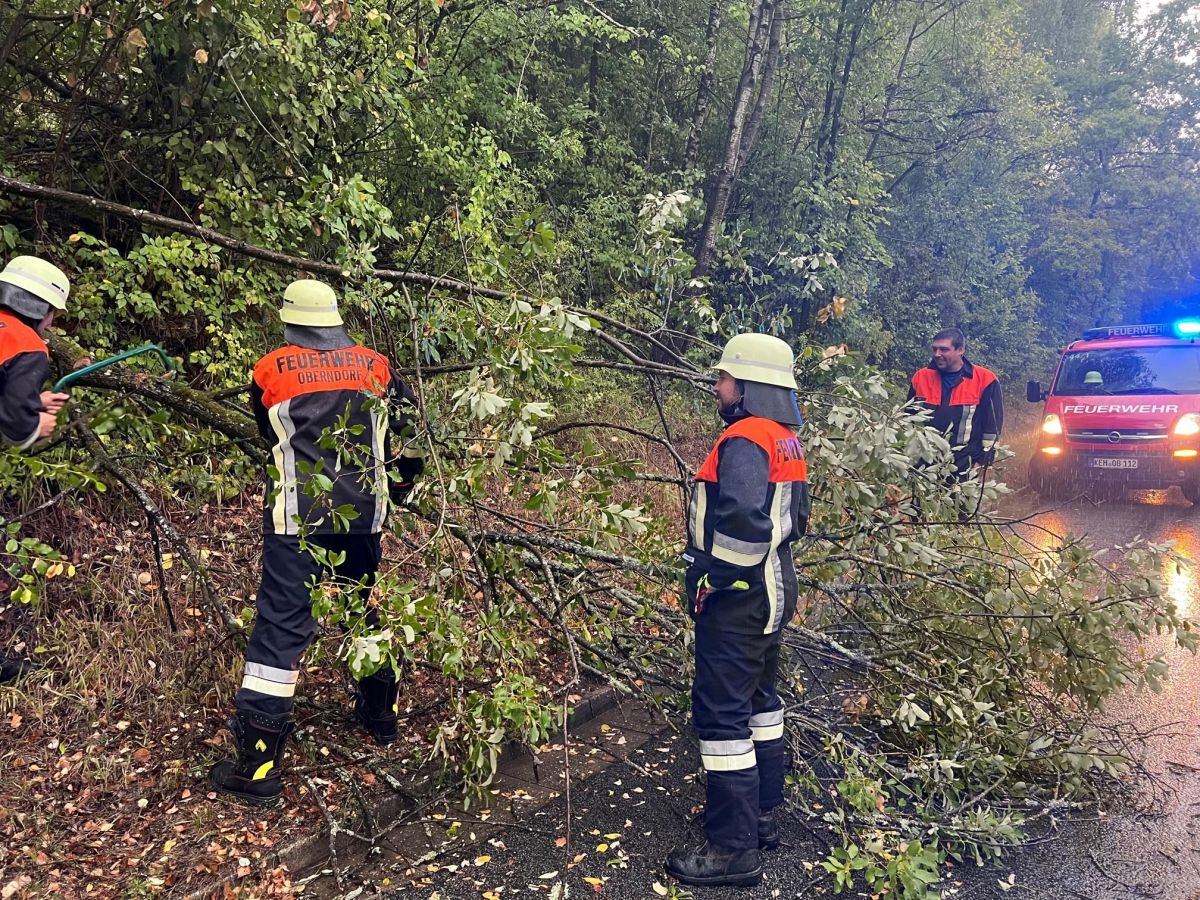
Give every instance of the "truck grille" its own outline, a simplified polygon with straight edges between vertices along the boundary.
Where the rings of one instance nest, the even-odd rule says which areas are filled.
[[[1141,446],[1158,441],[1166,441],[1169,436],[1168,432],[1149,429],[1090,429],[1086,430],[1069,431],[1067,436],[1070,442],[1105,444],[1116,446]]]

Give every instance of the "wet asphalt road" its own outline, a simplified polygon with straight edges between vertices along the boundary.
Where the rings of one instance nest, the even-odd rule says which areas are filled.
[[[527,767],[506,780],[496,800],[511,813],[461,830],[476,841],[454,841],[430,862],[415,867],[394,861],[367,872],[365,894],[445,900],[553,897],[556,883],[565,882],[572,898],[593,896],[629,900],[668,896],[660,862],[671,847],[693,835],[688,826],[703,793],[696,779],[698,762],[693,740],[637,713],[591,725],[571,749],[574,782],[568,792],[557,750],[545,755],[539,773]],[[1114,719],[1134,719],[1144,728],[1161,728],[1165,734],[1147,741],[1145,762],[1158,781],[1143,790],[1136,809],[1118,806],[1063,827],[991,869],[954,869],[941,887],[946,897],[1123,900],[1133,897],[1194,900],[1200,896],[1200,659],[1173,651],[1173,679],[1164,694],[1130,694],[1111,711]],[[1181,553],[1200,561],[1200,513],[1173,491],[1127,494],[1100,502],[1076,501],[1038,515],[1035,523],[1054,532],[1085,534],[1099,547],[1127,541],[1138,535],[1160,541],[1173,540]],[[831,887],[814,866],[828,851],[801,821],[783,817],[784,847],[766,856],[768,874],[760,886],[749,890],[693,890],[696,899],[733,896],[746,898],[832,896]],[[1167,581],[1176,601],[1200,616],[1195,573],[1171,568]],[[1029,495],[1010,503],[1005,512],[1018,517],[1040,509]],[[579,776],[590,766],[605,769],[581,784]],[[1011,875],[1016,877],[1007,891],[998,884]],[[851,890],[842,896],[868,896]]]
[[[626,900],[688,895],[682,892],[672,895],[661,865],[668,851],[680,842],[698,842],[701,833],[690,824],[703,799],[695,741],[684,731],[679,732],[633,713],[631,722],[618,716],[603,733],[592,732],[593,741],[610,747],[618,741],[637,741],[641,745],[591,779],[573,788],[568,792],[551,752],[549,767],[544,764],[540,782],[558,796],[514,825],[503,828],[473,846],[458,848],[394,881],[398,888],[388,896],[432,900],[508,900],[512,898],[553,898],[556,883],[564,882],[571,898],[599,897]],[[782,815],[783,847],[769,855],[770,871],[757,889],[694,890],[695,898],[731,896],[757,898],[809,896],[814,882],[823,880],[814,865],[825,855],[799,820]],[[523,790],[519,780],[509,778],[500,796],[509,798]]]
[[[993,877],[969,879],[972,885],[957,896],[991,896],[1117,900],[1140,897],[1185,900],[1200,898],[1200,659],[1163,641],[1154,649],[1166,650],[1172,666],[1170,682],[1162,693],[1129,692],[1109,709],[1110,720],[1135,722],[1141,730],[1161,732],[1144,743],[1144,763],[1155,779],[1143,787],[1133,807],[1115,805],[1098,818],[1069,824],[1045,842],[1024,849]],[[1035,523],[1056,533],[1086,535],[1095,547],[1111,546],[1140,536],[1158,542],[1174,542],[1176,552],[1200,564],[1200,507],[1193,507],[1174,490],[1122,493],[1095,501],[1084,499],[1060,505],[1036,517]],[[1172,565],[1163,573],[1168,590],[1185,615],[1200,618],[1200,571]],[[1006,512],[1017,517],[1042,508],[1030,495],[1010,505]],[[1016,889],[1000,892],[996,876],[1016,875]]]

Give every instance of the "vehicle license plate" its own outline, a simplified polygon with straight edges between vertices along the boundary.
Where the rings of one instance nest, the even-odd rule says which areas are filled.
[[[1108,469],[1134,469],[1138,467],[1138,460],[1135,458],[1091,458],[1089,461],[1089,467],[1093,468]]]

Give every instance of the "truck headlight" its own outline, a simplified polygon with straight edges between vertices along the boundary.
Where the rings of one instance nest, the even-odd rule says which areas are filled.
[[[1189,413],[1180,417],[1174,428],[1174,435],[1182,437],[1194,436],[1200,434],[1200,415]]]
[[[1045,415],[1041,428],[1043,433],[1049,435],[1063,435],[1063,427],[1060,418],[1054,414]],[[1197,430],[1200,431],[1200,417],[1198,417],[1197,424]]]

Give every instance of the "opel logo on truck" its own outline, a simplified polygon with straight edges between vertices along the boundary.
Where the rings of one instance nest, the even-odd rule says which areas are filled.
[[[1108,438],[1109,442],[1115,444],[1120,442],[1121,438],[1121,433],[1118,431],[1114,431],[1109,433]]]

